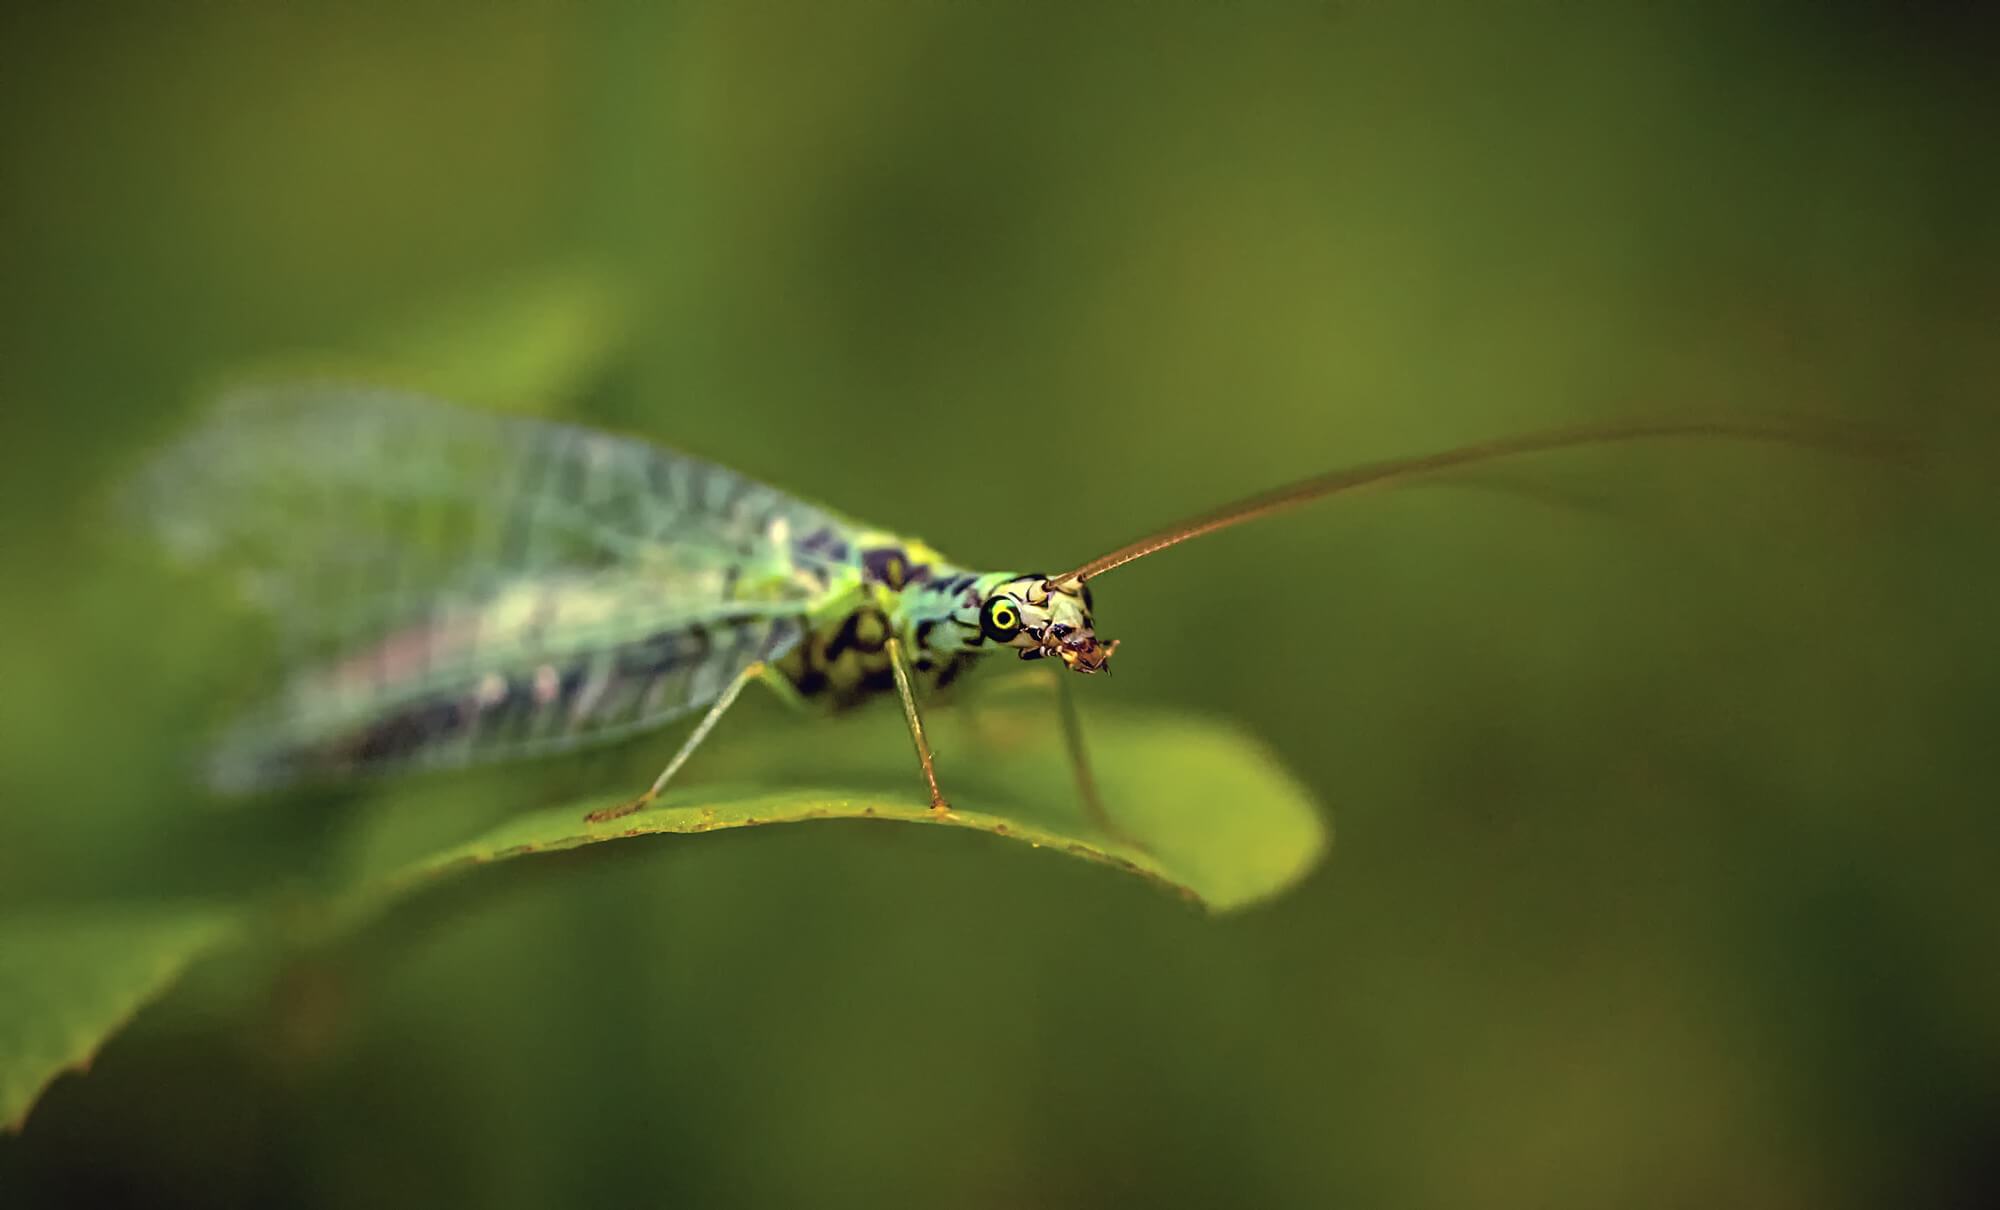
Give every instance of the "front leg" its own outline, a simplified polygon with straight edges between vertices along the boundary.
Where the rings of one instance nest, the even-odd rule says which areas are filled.
[[[950,805],[942,796],[936,777],[933,757],[917,707],[901,640],[891,634],[885,645],[911,736],[930,795],[930,809],[933,816],[939,818],[949,817]]]

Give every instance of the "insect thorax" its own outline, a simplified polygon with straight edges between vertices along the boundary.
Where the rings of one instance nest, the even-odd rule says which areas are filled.
[[[895,681],[886,640],[893,632],[892,615],[871,601],[817,626],[799,645],[772,666],[804,700],[829,709],[843,709],[894,691]],[[910,668],[919,692],[940,687],[959,676],[978,657],[973,653],[963,651],[941,655],[911,651]]]
[[[880,546],[860,552],[860,584],[813,615],[807,637],[772,666],[806,702],[832,709],[844,709],[896,689],[887,640],[899,638],[918,693],[944,687],[975,663],[979,653],[965,646],[967,627],[977,635],[976,613],[986,585],[997,577],[979,575],[948,565],[927,548],[915,543],[897,546]]]

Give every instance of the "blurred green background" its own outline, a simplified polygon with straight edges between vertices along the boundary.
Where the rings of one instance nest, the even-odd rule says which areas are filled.
[[[1994,42],[1974,5],[1412,6],[1408,5],[623,4],[17,7],[4,20],[0,625],[0,905],[15,913],[78,900],[248,888],[281,904],[367,812],[351,799],[215,817],[172,783],[228,633],[118,555],[97,506],[111,475],[184,421],[219,374],[275,357],[343,355],[394,371],[524,299],[517,340],[459,349],[451,374],[484,403],[525,403],[509,362],[534,340],[627,338],[610,362],[541,389],[566,413],[657,438],[996,569],[1070,564],[1186,512],[1328,466],[1597,416],[1801,412],[1880,426],[1925,451],[1915,470],[1703,447],[1581,454],[1508,472],[1536,492],[1416,491],[1359,498],[1193,545],[1101,581],[1099,625],[1127,646],[1084,698],[1227,717],[1262,737],[1330,812],[1337,848],[1303,888],[1247,914],[1208,919],[1135,879],[962,831],[835,823],[631,842],[489,870],[328,952],[236,954],[200,969],[0,1142],[6,1205],[909,1204],[1805,1207],[1969,1204],[2000,1175],[2000,824],[1995,821],[1996,595]],[[603,770],[581,761],[558,775],[601,793]]]

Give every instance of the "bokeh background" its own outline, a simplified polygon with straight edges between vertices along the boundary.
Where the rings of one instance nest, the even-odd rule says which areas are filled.
[[[562,412],[656,437],[998,569],[1071,563],[1192,509],[1333,465],[1560,422],[1628,414],[1816,414],[1895,433],[1920,453],[1901,468],[1698,446],[1579,455],[1509,472],[1514,491],[1416,491],[1359,498],[1193,545],[1103,580],[1099,618],[1127,647],[1085,696],[1230,718],[1263,738],[1335,822],[1333,858],[1293,893],[1241,915],[1210,919],[1137,880],[968,832],[834,823],[636,842],[498,869],[386,919],[337,952],[234,954],[196,972],[0,1143],[7,1206],[552,1204],[1626,1206],[1972,1205],[2000,1175],[2000,823],[1995,823],[1996,277],[1993,34],[1973,4],[1395,5],[684,4],[17,6],[0,19],[4,330],[0,374],[4,904],[249,888],[280,901],[367,812],[350,799],[214,817],[171,782],[221,635],[116,552],[97,505],[117,470],[184,421],[219,374],[273,357],[339,355],[394,369],[468,331],[451,372],[485,403],[521,403],[509,361],[538,339],[616,349],[548,391]],[[509,341],[491,319],[525,298]]]

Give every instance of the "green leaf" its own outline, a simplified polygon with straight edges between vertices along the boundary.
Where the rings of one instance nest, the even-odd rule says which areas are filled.
[[[86,1068],[103,1042],[147,1003],[163,992],[193,959],[224,938],[238,918],[235,913],[211,906],[150,905],[91,908],[22,916],[0,922],[0,1128],[18,1128],[34,1100],[64,1070]]]
[[[1054,703],[1046,693],[1005,695],[928,717],[952,811],[943,819],[931,815],[900,718],[894,711],[754,731],[703,756],[689,781],[646,810],[606,824],[586,824],[589,811],[621,801],[609,796],[536,809],[363,881],[319,921],[318,936],[330,936],[392,906],[403,896],[475,865],[640,836],[825,819],[874,819],[963,828],[1090,860],[1143,876],[1219,912],[1238,909],[1281,892],[1304,876],[1322,856],[1330,839],[1317,807],[1260,745],[1230,725],[1167,714],[1093,711],[1087,726],[1093,767],[1115,830],[1098,827],[1081,804],[1060,735]],[[0,1123],[18,1124],[35,1098],[61,1071],[85,1066],[110,1034],[167,987],[188,964],[235,932],[245,915],[219,907],[155,905],[24,916],[0,924]]]
[[[468,866],[636,836],[827,819],[893,820],[976,830],[1102,863],[1152,879],[1219,912],[1241,908],[1281,892],[1307,874],[1327,848],[1329,833],[1309,796],[1256,742],[1225,724],[1155,713],[1095,713],[1087,725],[1092,764],[1115,831],[1108,832],[1091,819],[1082,803],[1060,738],[1054,702],[1047,699],[935,713],[926,723],[938,752],[940,782],[953,810],[944,818],[932,816],[901,720],[891,712],[867,721],[821,721],[722,748],[693,771],[703,780],[671,790],[646,810],[614,821],[588,825],[587,813],[620,802],[616,796],[542,807],[408,864],[362,890],[353,907],[376,909],[401,893]]]

